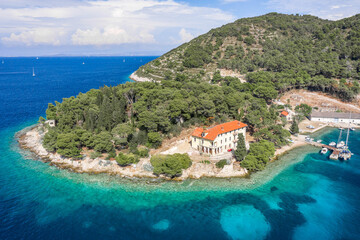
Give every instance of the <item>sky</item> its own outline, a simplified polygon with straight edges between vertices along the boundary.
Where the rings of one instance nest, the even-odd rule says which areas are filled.
[[[272,12],[291,14],[311,14],[324,19],[337,20],[360,13],[360,0],[211,0],[207,1],[175,0],[0,0],[0,56],[51,56],[58,55],[77,56],[106,55],[131,56],[160,55],[183,43],[189,41],[195,37],[207,32],[212,28],[219,27],[240,18],[257,16]]]

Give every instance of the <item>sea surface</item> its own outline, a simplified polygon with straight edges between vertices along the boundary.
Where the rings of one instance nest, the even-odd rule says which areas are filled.
[[[37,160],[35,156],[18,148],[15,135],[19,131],[36,123],[39,115],[44,115],[48,103],[105,85],[116,85],[129,81],[128,76],[141,65],[155,58],[152,57],[65,57],[61,58],[4,58],[4,64],[0,65],[0,239],[300,239],[360,239],[360,130],[351,132],[349,144],[354,155],[350,161],[346,162],[328,160],[327,156],[319,155],[319,149],[308,146],[295,149],[268,166],[264,171],[254,174],[249,179],[207,179],[178,182],[131,180],[105,175],[78,174],[59,169]],[[339,133],[339,129],[326,129],[312,136],[325,142],[336,141]],[[36,76],[32,77],[33,66]]]

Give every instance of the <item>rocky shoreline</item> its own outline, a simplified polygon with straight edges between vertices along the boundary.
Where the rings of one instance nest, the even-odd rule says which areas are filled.
[[[137,76],[135,72],[134,72],[128,77],[132,80],[138,82],[151,82],[154,80],[145,77],[141,77]]]
[[[124,167],[118,165],[115,160],[106,160],[98,158],[92,160],[89,156],[85,156],[82,160],[76,160],[69,158],[62,157],[57,153],[48,152],[42,145],[42,139],[45,134],[37,125],[31,128],[24,130],[18,134],[18,141],[21,148],[32,152],[43,161],[62,169],[67,169],[74,172],[81,173],[97,174],[104,173],[126,178],[156,178],[160,179],[181,181],[189,178],[194,179],[198,179],[204,177],[227,178],[240,177],[244,177],[248,175],[247,170],[242,168],[234,162],[229,165],[225,165],[223,169],[216,168],[214,164],[209,164],[194,162],[191,167],[183,171],[182,176],[171,179],[165,176],[156,176],[145,167],[150,165],[150,158],[141,158],[139,163]]]

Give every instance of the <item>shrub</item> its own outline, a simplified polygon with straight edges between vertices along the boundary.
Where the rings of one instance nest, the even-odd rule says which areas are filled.
[[[121,153],[119,153],[119,154],[116,158],[117,163],[121,166],[127,166],[131,164],[138,163],[139,161],[139,157],[133,154],[126,154],[128,155]]]
[[[173,177],[182,175],[182,170],[185,169],[189,168],[191,166],[192,162],[190,158],[187,154],[174,154],[172,155],[157,155],[152,157],[150,161],[151,163],[154,168],[153,172],[157,175],[163,174],[169,177]]]
[[[225,159],[223,159],[219,161],[215,164],[217,168],[223,168],[226,164],[227,166],[227,160]]]
[[[148,133],[148,143],[149,143],[151,147],[157,148],[161,146],[162,140],[160,133],[156,132],[152,132]]]
[[[95,151],[91,153],[90,156],[91,159],[95,159],[101,156],[102,156],[102,154],[98,152]]]
[[[148,157],[149,155],[149,149],[147,148],[139,148],[137,149],[135,154],[139,156],[140,157]]]

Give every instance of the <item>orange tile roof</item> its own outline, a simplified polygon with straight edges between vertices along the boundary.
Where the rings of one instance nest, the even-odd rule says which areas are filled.
[[[286,116],[288,116],[289,113],[287,111],[283,111],[282,110],[281,115]]]
[[[209,129],[205,130],[202,128],[196,128],[192,134],[192,136],[193,136],[205,139],[210,140],[212,141],[216,139],[216,137],[220,134],[243,128],[248,126],[247,125],[239,121],[235,120],[236,121],[233,121],[217,125]],[[201,136],[203,132],[207,134],[203,137]]]

